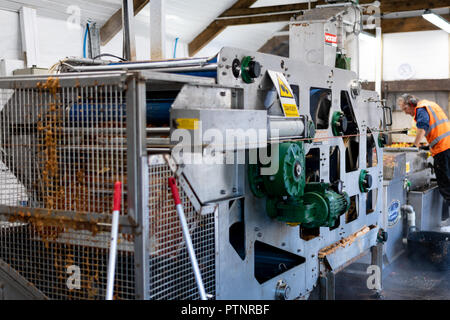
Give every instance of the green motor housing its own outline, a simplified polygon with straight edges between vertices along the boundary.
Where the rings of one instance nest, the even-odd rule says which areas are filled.
[[[294,199],[290,198],[286,200],[268,199],[266,208],[268,213],[271,217],[289,224],[293,226],[301,224],[307,228],[326,227],[330,227],[334,226],[339,216],[347,212],[350,206],[350,200],[347,193],[339,194],[329,189],[329,185],[325,183],[310,183],[306,185],[304,196],[299,199]]]

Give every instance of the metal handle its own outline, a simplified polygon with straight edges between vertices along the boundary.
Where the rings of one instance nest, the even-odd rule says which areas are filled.
[[[193,270],[200,296],[201,300],[207,300],[207,298],[202,279],[200,271],[193,246],[188,227],[183,208],[176,183],[175,178],[171,177],[169,179],[169,185],[172,191],[173,196],[177,211],[180,221],[184,237],[191,262]]]
[[[388,126],[392,126],[393,122],[392,121],[392,108],[387,106],[383,105],[383,116],[385,121],[385,125]],[[387,119],[385,110],[389,110],[389,123]]]
[[[121,204],[121,182],[116,182],[114,189],[114,199],[112,219],[111,236],[110,244],[109,259],[107,275],[107,285],[106,300],[113,300],[113,292],[115,273],[116,258],[117,248],[118,232],[119,222],[119,215]]]

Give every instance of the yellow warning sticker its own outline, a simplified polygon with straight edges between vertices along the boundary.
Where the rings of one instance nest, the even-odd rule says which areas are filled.
[[[280,90],[280,96],[282,97],[289,98],[293,98],[293,95],[290,89],[289,90],[289,86],[285,84],[283,80],[278,76],[277,77],[278,81]]]
[[[409,173],[410,171],[410,162],[406,162],[406,166],[405,170],[406,168],[406,173]]]
[[[299,113],[299,109],[297,107],[297,102],[295,98],[292,90],[288,82],[283,73],[270,70],[267,70],[269,76],[273,84],[277,91],[282,110],[285,117],[300,117]]]
[[[299,115],[297,107],[295,104],[284,104],[282,105],[284,112],[285,116],[288,117],[299,117]]]
[[[177,127],[178,129],[193,130],[197,130],[199,127],[199,119],[191,118],[178,118],[180,119],[176,119]]]

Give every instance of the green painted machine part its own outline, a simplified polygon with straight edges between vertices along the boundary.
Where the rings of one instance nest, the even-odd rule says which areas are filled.
[[[384,148],[387,143],[388,139],[387,134],[379,134],[378,139],[378,145],[380,148]]]
[[[254,195],[259,198],[266,197],[266,210],[268,215],[272,218],[286,223],[293,226],[301,224],[308,228],[313,228],[323,226],[333,227],[341,214],[345,213],[348,209],[350,205],[350,199],[346,193],[340,194],[335,192],[330,189],[330,185],[325,183],[305,183],[305,156],[303,142],[297,142],[295,143],[284,143],[280,144],[278,161],[279,169],[275,175],[269,176],[263,176],[259,175],[260,165],[249,165],[248,174],[250,187]]]
[[[344,135],[344,134],[347,129],[347,119],[344,114],[343,112],[337,111],[333,113],[333,114],[331,123],[333,135],[336,136],[340,136]]]
[[[254,61],[253,57],[247,56],[242,59],[241,64],[241,76],[244,82],[247,83],[251,83],[255,81],[252,79],[259,77],[261,73],[261,64],[256,61]]]
[[[250,164],[248,167],[248,173],[249,185],[252,192],[257,198],[262,198],[266,197],[263,175],[262,177],[259,172],[260,168],[258,165],[254,164]]]
[[[299,199],[291,199],[276,202],[272,198],[266,206],[269,216],[276,219],[287,223],[292,226],[302,224],[305,228],[328,227],[333,227],[340,215],[344,214],[349,209],[350,203],[349,196],[345,193],[339,194],[329,189],[329,184],[323,183],[311,183],[306,185],[304,196]]]
[[[303,145],[302,141],[297,143],[283,143],[279,145],[279,156],[278,165],[279,169],[275,175],[263,177],[266,193],[270,196],[291,196],[293,197],[302,196],[305,186],[305,157]]]
[[[338,68],[346,70],[351,70],[351,58],[347,57],[346,56],[341,54],[337,54],[336,57],[335,67]]]
[[[295,197],[303,195],[305,184],[305,156],[303,143],[302,141],[294,143],[283,143],[279,145],[279,158],[273,161],[277,161],[278,169],[277,173],[273,175],[262,176],[260,173],[261,166],[257,165],[249,165],[248,172],[250,188],[255,196],[259,198],[262,198],[266,196],[273,197],[277,197],[290,196]]]
[[[372,185],[372,177],[368,172],[367,170],[361,170],[361,172],[359,178],[359,185],[360,191],[365,193],[368,192]]]
[[[308,121],[308,130],[309,138],[311,138],[311,140],[307,140],[304,142],[308,143],[312,143],[312,139],[315,137],[316,131],[315,125],[313,121]]]

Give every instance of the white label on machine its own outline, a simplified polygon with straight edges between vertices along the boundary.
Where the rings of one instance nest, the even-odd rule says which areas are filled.
[[[300,117],[298,110],[297,104],[291,88],[288,82],[285,77],[281,72],[277,72],[269,70],[268,69],[268,73],[277,91],[282,107],[283,112],[286,117]]]

